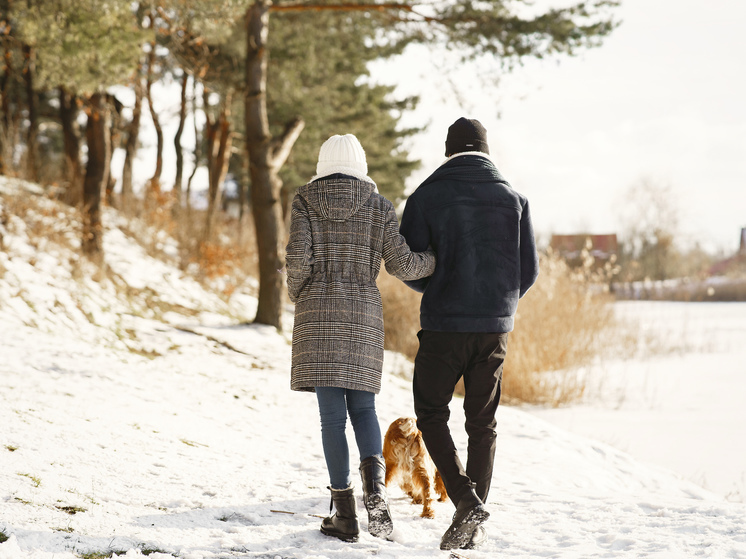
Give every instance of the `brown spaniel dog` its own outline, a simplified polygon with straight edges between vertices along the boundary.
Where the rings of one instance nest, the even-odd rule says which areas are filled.
[[[432,500],[431,489],[438,493],[440,502],[447,500],[447,493],[441,477],[427,451],[420,432],[416,426],[416,420],[412,418],[399,418],[390,425],[385,436],[383,448],[383,454],[386,465],[386,472],[385,483],[387,487],[392,480],[397,479],[402,490],[412,498],[413,504],[423,504],[422,517],[431,518],[435,515],[431,506]]]

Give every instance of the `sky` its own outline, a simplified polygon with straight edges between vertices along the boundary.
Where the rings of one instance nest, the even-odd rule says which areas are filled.
[[[746,3],[741,0],[624,0],[615,13],[621,24],[600,48],[584,51],[577,56],[541,61],[532,60],[501,78],[497,86],[486,85],[476,78],[488,67],[483,64],[466,64],[450,81],[456,83],[458,95],[432,64],[452,54],[414,48],[397,60],[372,66],[373,79],[398,86],[397,95],[421,95],[420,106],[403,120],[406,125],[429,126],[408,144],[413,157],[423,160],[423,167],[412,176],[407,186],[412,189],[443,161],[443,147],[448,126],[460,116],[479,119],[486,127],[492,155],[510,183],[529,198],[536,232],[546,238],[552,233],[622,233],[637,207],[629,195],[634,185],[644,181],[662,190],[670,188],[670,202],[677,218],[677,237],[685,245],[699,244],[730,253],[738,249],[741,227],[746,227],[746,34],[742,31],[746,17]],[[537,9],[550,3],[536,0]]]

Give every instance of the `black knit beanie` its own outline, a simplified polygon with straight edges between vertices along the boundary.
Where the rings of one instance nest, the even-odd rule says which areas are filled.
[[[457,153],[472,151],[478,151],[489,154],[486,131],[482,124],[476,119],[468,119],[461,117],[449,127],[445,144],[447,157]]]

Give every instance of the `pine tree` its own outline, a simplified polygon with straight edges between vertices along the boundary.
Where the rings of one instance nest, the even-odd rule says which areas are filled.
[[[517,3],[500,0],[454,0],[445,4],[412,0],[399,3],[349,2],[340,3],[284,2],[268,0],[251,0],[246,12],[247,48],[245,106],[247,154],[250,162],[253,209],[259,257],[260,283],[256,322],[281,328],[282,276],[277,272],[282,268],[284,251],[281,242],[282,219],[279,172],[287,159],[297,138],[292,127],[286,127],[281,135],[275,136],[270,128],[268,114],[269,39],[270,13],[297,13],[313,20],[323,12],[348,12],[376,18],[382,34],[400,42],[416,41],[424,43],[444,42],[463,53],[465,58],[487,55],[497,57],[507,69],[527,56],[541,57],[557,53],[572,54],[581,48],[596,46],[616,26],[605,13],[605,8],[615,6],[617,2],[600,0],[590,3],[583,2],[561,9],[553,9],[535,16],[521,17],[515,13]]]
[[[124,82],[136,68],[141,48],[142,36],[138,29],[132,9],[132,3],[127,0],[44,0],[46,1],[14,4],[13,15],[19,26],[19,37],[35,51],[38,88],[45,89],[62,88],[71,95],[81,96],[88,119],[86,135],[88,146],[88,157],[83,190],[84,227],[82,244],[84,253],[95,262],[103,262],[100,207],[101,193],[108,179],[110,105],[106,87]]]
[[[394,200],[401,196],[406,178],[417,165],[401,147],[402,141],[417,130],[397,130],[397,117],[403,110],[415,107],[416,99],[393,100],[393,87],[371,85],[360,79],[368,76],[367,62],[401,52],[405,44],[379,45],[374,42],[381,23],[372,18],[352,17],[346,12],[327,11],[312,15],[300,12],[279,13],[271,18],[269,39],[270,61],[268,76],[268,111],[271,130],[275,136],[280,133],[283,125],[299,114],[307,125],[294,146],[292,154],[280,175],[287,191],[303,184],[314,175],[319,147],[332,134],[352,133],[356,135],[366,151],[370,175],[376,182],[382,195]]]

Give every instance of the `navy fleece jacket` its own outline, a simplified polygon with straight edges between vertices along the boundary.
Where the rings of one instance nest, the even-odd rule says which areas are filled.
[[[538,258],[527,198],[515,191],[501,175],[489,157],[473,152],[452,157],[427,178],[408,199],[399,228],[412,251],[425,251],[430,245],[436,251],[438,260],[434,274],[429,278],[405,282],[412,288],[423,293],[420,317],[423,330],[466,332],[511,332],[518,301],[534,283],[538,275]]]

